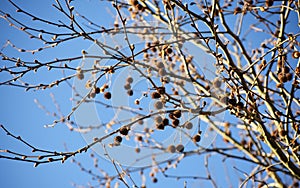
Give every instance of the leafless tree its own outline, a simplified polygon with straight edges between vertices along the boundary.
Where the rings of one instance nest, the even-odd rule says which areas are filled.
[[[105,6],[109,6],[106,14],[115,15],[110,24],[102,25],[78,11],[72,0],[56,0],[53,6],[62,18],[58,20],[45,19],[25,10],[16,3],[10,0],[10,4],[16,9],[18,16],[8,12],[1,11],[1,18],[11,26],[28,35],[30,39],[39,41],[42,46],[36,49],[20,47],[8,40],[2,49],[1,74],[9,74],[10,78],[0,82],[1,87],[15,87],[24,88],[27,93],[36,90],[52,90],[54,86],[65,87],[73,90],[73,105],[68,114],[60,115],[54,114],[54,121],[44,127],[55,127],[59,124],[64,124],[72,131],[82,132],[88,144],[75,151],[60,151],[42,150],[20,137],[9,132],[9,124],[0,127],[10,136],[32,149],[32,153],[23,153],[2,148],[0,158],[34,163],[34,166],[61,161],[72,160],[85,172],[89,174],[97,182],[92,187],[116,185],[143,187],[152,185],[146,179],[158,184],[162,178],[185,181],[183,187],[188,187],[190,181],[208,182],[215,187],[219,187],[217,180],[219,176],[230,178],[234,171],[237,181],[231,182],[233,187],[239,186],[264,187],[299,187],[300,173],[300,123],[299,84],[300,78],[299,43],[297,39],[300,34],[299,1],[247,0],[242,1],[224,0],[187,2],[178,0],[137,0],[102,2]],[[52,60],[24,59],[6,52],[6,48],[14,48],[20,54],[28,53],[37,54],[57,48],[68,49],[64,44],[73,41],[81,42],[81,38],[93,45],[75,56],[59,57],[53,56]],[[197,174],[191,167],[188,174],[178,172],[171,174],[185,161],[191,160],[192,156],[202,161],[206,171]],[[63,78],[58,77],[48,83],[26,81],[34,72],[47,76],[58,70],[63,72]],[[91,157],[95,162],[93,171],[76,160],[76,155],[88,155],[83,152],[90,152]],[[226,173],[210,169],[212,161],[221,161],[230,172]],[[103,160],[99,155],[111,162],[113,170],[102,169],[99,160]],[[47,111],[37,100],[36,102],[39,107]],[[95,107],[95,112],[90,112],[91,107]],[[92,119],[81,118],[88,115]],[[30,22],[22,20],[30,18]]]

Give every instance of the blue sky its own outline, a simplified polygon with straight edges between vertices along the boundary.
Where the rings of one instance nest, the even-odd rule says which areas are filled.
[[[54,120],[53,117],[48,115],[34,103],[35,98],[51,112],[56,112],[56,108],[50,95],[53,93],[60,107],[63,114],[68,114],[72,106],[72,90],[64,82],[60,87],[56,87],[50,90],[24,92],[24,89],[13,87],[0,87],[0,124],[3,124],[8,130],[17,135],[21,135],[23,139],[39,148],[60,151],[65,151],[65,146],[70,150],[78,149],[86,144],[85,140],[80,133],[72,132],[64,125],[59,124],[54,128],[44,128],[44,125],[50,123]],[[0,159],[1,173],[0,179],[1,183],[1,187],[50,187],[72,187],[72,182],[85,185],[92,179],[88,174],[81,172],[78,166],[74,164],[69,160],[64,164],[58,163],[45,164],[34,168],[32,163],[19,162]],[[77,40],[73,42],[68,42],[50,50],[43,51],[34,55],[28,54],[21,54],[14,49],[9,47],[4,50],[5,53],[30,60],[37,58],[42,61],[61,57],[75,56],[81,53],[81,49],[88,49],[92,43],[82,40]],[[110,9],[106,9],[105,3],[94,0],[83,0],[74,2],[77,11],[85,14],[96,22],[106,26],[111,26],[114,12]],[[2,34],[0,36],[0,46],[4,45],[7,39],[8,39],[17,46],[31,49],[42,45],[39,41],[33,40],[29,40],[27,35],[10,27],[3,19],[0,19],[0,26]],[[54,20],[60,19],[62,16],[56,13],[51,4],[56,2],[49,0],[30,0],[30,3],[19,0],[14,1],[26,10],[42,17]],[[204,157],[194,156],[181,162],[176,170],[171,170],[169,174],[176,173],[187,175],[204,175]],[[231,182],[235,185],[238,181],[236,175],[242,175],[232,169],[227,169],[226,164],[222,162],[222,159],[213,156],[210,169],[221,174],[227,171],[235,176],[229,178],[227,177],[215,177],[217,183],[224,187]],[[19,142],[9,137],[2,131],[0,131],[0,149],[7,149],[31,153],[29,149]],[[61,71],[55,71],[50,74],[46,70],[42,70],[37,74],[31,74],[23,78],[31,82],[49,82],[56,78],[62,78]],[[164,186],[173,187],[183,187],[183,180],[176,181],[168,179],[162,181],[162,174],[158,175],[159,184],[148,184],[152,187],[160,187]],[[8,12],[18,18],[24,18],[19,14],[15,10],[7,1],[1,1],[0,8],[3,12]],[[79,155],[74,158],[87,166],[92,166],[93,162],[88,153]],[[212,185],[210,183],[194,180],[188,183],[189,187],[195,187]],[[100,159],[101,165],[110,171],[114,170],[108,161]],[[0,74],[0,82],[10,77],[5,74]],[[134,175],[138,182],[142,181],[138,175]],[[33,23],[29,20],[25,19],[25,23]],[[0,60],[0,67],[4,62]],[[236,164],[243,167],[243,163]],[[221,142],[221,138],[217,137],[218,141]],[[229,163],[235,165],[234,161]],[[259,41],[253,41],[254,44]],[[192,168],[192,174],[189,174]],[[81,63],[78,61],[74,63]]]

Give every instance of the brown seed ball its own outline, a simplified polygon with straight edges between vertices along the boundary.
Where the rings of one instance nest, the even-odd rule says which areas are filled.
[[[143,140],[143,137],[139,135],[140,136],[136,136],[136,140],[140,142],[144,141]]]
[[[130,83],[127,83],[124,85],[124,89],[128,90],[131,89],[131,84]]]
[[[138,153],[140,153],[140,148],[135,148],[135,152]]]
[[[156,124],[156,128],[159,130],[164,130],[165,127],[164,124],[160,123],[158,124]]]
[[[157,61],[156,66],[158,69],[163,68],[164,68],[164,64],[162,62],[158,62]]]
[[[234,10],[234,15],[239,14],[237,13],[241,13],[242,9],[240,7],[236,7]]]
[[[173,114],[176,118],[180,118],[181,116],[181,111],[179,110],[175,110],[174,112],[173,110]]]
[[[126,135],[128,134],[129,130],[127,127],[121,127],[120,130],[120,134],[127,136]]]
[[[167,54],[170,54],[174,51],[170,48],[167,48],[166,50]]]
[[[184,126],[185,128],[190,130],[191,129],[193,128],[193,124],[189,121],[185,123]]]
[[[290,72],[290,68],[287,66],[285,66],[284,69],[284,73],[289,73]]]
[[[177,119],[176,118],[173,114],[174,113],[170,113],[169,116],[169,118],[173,120],[173,119]]]
[[[91,92],[89,95],[89,98],[95,98],[96,94],[95,92]]]
[[[279,81],[282,83],[284,83],[288,81],[287,78],[288,77],[284,74],[281,74],[281,72],[278,76]]]
[[[178,144],[176,147],[176,151],[181,152],[185,151],[184,150],[184,146],[182,144]]]
[[[286,76],[288,81],[291,81],[293,78],[293,74],[291,73],[287,73]]]
[[[157,92],[156,91],[152,93],[151,96],[153,99],[157,99],[161,97],[161,95]]]
[[[136,99],[135,102],[136,105],[139,105],[140,104],[140,100],[138,99]]]
[[[195,134],[197,135],[193,136],[192,140],[194,141],[192,142],[199,142],[201,140],[201,136],[199,134]]]
[[[154,119],[155,122],[158,123],[162,123],[163,120],[161,116],[156,116]]]
[[[164,106],[164,105],[161,101],[156,101],[154,104],[154,108],[160,110],[158,109],[162,109]]]
[[[117,135],[114,139],[115,144],[120,144],[122,141],[122,137],[118,135],[118,137]]]
[[[105,92],[104,94],[104,98],[107,99],[111,99],[111,93],[109,92]]]
[[[172,122],[172,125],[176,127],[177,126],[179,125],[180,121],[178,119],[174,119]]]
[[[175,153],[176,149],[177,148],[173,145],[169,145],[167,148],[167,151],[171,153]]]
[[[133,78],[131,77],[129,77],[126,79],[127,83],[133,83]]]
[[[165,118],[163,119],[163,123],[166,127],[166,125],[169,125],[169,119]]]
[[[133,94],[133,89],[132,91],[131,89],[127,91],[127,94],[130,96],[134,95]]]
[[[100,93],[100,88],[98,87],[95,88],[95,93],[98,94]]]
[[[164,68],[160,68],[158,71],[158,75],[161,76],[165,76],[167,73],[165,69]]]
[[[158,181],[158,180],[155,176],[152,180],[153,183],[157,183]]]

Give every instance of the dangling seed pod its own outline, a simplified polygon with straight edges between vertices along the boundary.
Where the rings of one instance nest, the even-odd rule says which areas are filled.
[[[124,126],[120,128],[120,134],[121,134],[126,136],[128,134],[129,130],[127,127]]]
[[[98,87],[97,86],[94,90],[96,91],[93,91],[97,94],[101,93],[100,92],[100,88]]]
[[[162,109],[164,105],[161,101],[157,101],[154,103],[154,107],[159,110],[160,109]]]
[[[184,146],[182,144],[178,144],[176,147],[176,151],[181,152],[185,151],[184,150]]]
[[[151,96],[153,99],[157,99],[161,97],[161,95],[157,92],[156,91],[152,93]]]
[[[156,124],[156,128],[159,130],[164,130],[165,127],[163,123],[158,123],[160,124]]]
[[[122,141],[122,137],[118,135],[118,137],[117,135],[114,139],[114,143],[116,144],[120,144]]]
[[[163,119],[163,123],[165,126],[169,125],[169,119],[165,118]]]
[[[133,89],[132,91],[131,89],[127,91],[127,94],[130,96],[134,95],[133,94]]]
[[[193,128],[193,124],[189,121],[185,123],[184,126],[185,128],[190,130],[191,129]]]
[[[127,83],[133,83],[133,78],[131,77],[129,77],[126,79]]]
[[[172,125],[175,127],[179,125],[180,121],[178,119],[174,119],[172,122]]]
[[[105,92],[104,94],[104,98],[107,99],[111,99],[111,93],[109,92]]]
[[[181,111],[179,110],[175,110],[174,112],[173,110],[173,114],[176,118],[180,118],[181,116]]]
[[[195,142],[199,142],[201,140],[201,136],[199,134],[195,134],[197,135],[194,135],[192,139],[194,143]]]
[[[163,120],[161,116],[156,116],[154,119],[155,122],[158,123],[162,123]]]
[[[169,145],[167,148],[167,151],[171,153],[175,153],[176,149],[177,148],[173,145]]]

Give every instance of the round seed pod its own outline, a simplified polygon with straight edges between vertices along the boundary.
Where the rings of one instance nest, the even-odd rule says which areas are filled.
[[[158,62],[157,61],[156,66],[158,69],[163,68],[164,68],[164,64],[162,62]]]
[[[135,152],[138,153],[140,153],[140,148],[136,147],[138,148],[135,148]]]
[[[163,120],[161,116],[156,116],[154,119],[155,122],[158,123],[162,123]]]
[[[114,139],[115,144],[120,144],[122,141],[122,137],[118,135],[118,137],[117,135]]]
[[[134,95],[133,94],[133,89],[132,91],[131,89],[127,91],[127,94],[130,96]]]
[[[123,127],[120,128],[120,134],[127,136],[126,135],[128,134],[129,130],[128,128],[123,126]]]
[[[293,78],[293,74],[291,73],[287,73],[286,76],[288,81],[291,81]]]
[[[236,99],[234,98],[230,98],[229,100],[228,98],[228,102],[227,100],[228,104],[230,104],[234,106],[236,105]]]
[[[290,72],[290,68],[287,66],[285,66],[284,69],[284,73],[289,73]]]
[[[128,82],[126,83],[133,83],[133,78],[131,77],[127,77],[126,81]]]
[[[173,114],[174,113],[170,113],[169,116],[169,118],[173,120],[173,119],[177,119],[176,118]]]
[[[109,92],[105,92],[104,94],[104,98],[107,99],[111,99],[111,93]]]
[[[161,76],[165,76],[167,73],[165,69],[164,68],[160,68],[158,71],[158,75]]]
[[[164,104],[160,101],[156,101],[154,104],[155,109],[159,109],[158,110],[163,108],[164,106]]]
[[[176,118],[180,118],[181,116],[181,111],[180,110],[176,110],[172,112],[173,114]]]
[[[153,179],[152,177],[152,182],[155,183],[159,182],[158,181],[158,180],[155,176]]]
[[[194,143],[195,142],[199,142],[201,140],[201,136],[199,134],[195,134],[197,135],[194,135],[192,139]]]
[[[163,123],[166,127],[166,125],[169,125],[169,119],[165,118],[163,119]]]
[[[288,81],[287,78],[288,77],[284,74],[281,74],[281,72],[278,76],[279,81],[282,83],[284,83]]]
[[[161,95],[157,92],[156,91],[152,93],[151,96],[153,99],[157,99],[161,97]]]
[[[190,130],[191,129],[193,128],[193,124],[189,121],[185,123],[184,126],[185,128]]]
[[[100,88],[98,87],[97,86],[94,90],[96,91],[93,91],[97,94],[101,93],[100,92]]]
[[[136,105],[139,105],[140,104],[140,100],[138,99],[136,99],[135,102]]]
[[[127,83],[124,85],[124,89],[128,90],[131,89],[131,84],[130,83]]]
[[[160,124],[156,124],[156,128],[159,130],[164,130],[164,126],[165,127],[163,123],[158,123]]]
[[[178,119],[174,119],[172,122],[172,125],[176,127],[177,126],[179,125],[180,121]]]
[[[182,144],[178,144],[176,147],[176,151],[181,152],[185,151],[184,150],[184,146]]]
[[[173,145],[169,145],[167,148],[167,151],[171,153],[175,153],[176,149],[177,148]]]
[[[89,95],[90,98],[95,98],[95,94],[96,96],[95,92],[91,92]]]
[[[170,48],[167,48],[166,50],[167,54],[170,54],[174,51]]]

